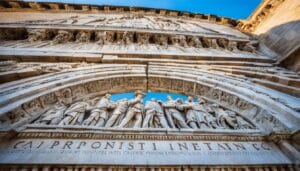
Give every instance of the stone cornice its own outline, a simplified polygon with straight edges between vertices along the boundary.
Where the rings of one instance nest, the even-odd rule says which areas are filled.
[[[285,0],[264,0],[256,9],[247,20],[240,22],[238,26],[236,27],[243,31],[250,32],[254,32],[257,26],[261,24],[260,23],[264,22],[268,17],[272,15],[273,11],[277,9]]]
[[[220,130],[211,131],[207,131],[199,130],[200,131],[186,129],[180,130],[164,129],[166,130],[160,129],[158,130],[154,129],[150,130],[150,129],[142,131],[141,130],[127,129],[120,130],[114,129],[94,129],[85,130],[78,128],[77,129],[73,128],[58,129],[56,128],[41,128],[29,126],[25,130],[21,131],[9,132],[0,132],[1,140],[6,140],[12,138],[34,138],[41,139],[39,138],[62,139],[96,139],[119,140],[125,140],[123,139],[132,140],[181,140],[186,141],[191,140],[200,141],[198,140],[213,141],[272,141],[276,142],[282,140],[291,140],[291,134],[285,134],[263,135],[257,132],[240,132],[236,131],[226,132],[220,132]]]
[[[17,11],[28,12],[37,11],[41,12],[45,11],[54,12],[66,12],[89,13],[129,13],[127,12],[138,14],[148,14],[152,15],[155,14],[163,16],[174,17],[185,17],[191,19],[204,20],[215,23],[229,25],[234,27],[238,25],[239,21],[225,17],[221,17],[214,15],[207,15],[203,14],[172,10],[160,9],[155,9],[140,7],[115,6],[101,6],[97,5],[75,4],[56,3],[42,2],[26,2],[14,0],[13,1],[9,0],[5,0],[0,2],[0,12],[3,11],[13,12]]]
[[[257,41],[252,41],[244,39],[229,38],[226,36],[218,36],[210,35],[211,36],[202,35],[171,34],[168,32],[152,33],[154,32],[143,32],[128,30],[130,31],[120,30],[110,30],[106,31],[102,30],[87,30],[65,29],[55,29],[49,28],[37,29],[23,28],[15,27],[17,28],[3,27],[0,26],[0,40],[23,40],[27,39],[29,42],[48,41],[52,44],[67,43],[67,42],[84,43],[95,43],[99,45],[117,44],[120,45],[136,44],[140,46],[141,45],[155,45],[160,46],[165,48],[169,46],[174,46],[186,48],[188,47],[199,48],[207,48],[220,49],[232,51],[257,52]]]

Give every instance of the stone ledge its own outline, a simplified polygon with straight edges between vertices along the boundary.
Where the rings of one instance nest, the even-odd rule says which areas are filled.
[[[123,139],[132,140],[209,140],[222,141],[226,140],[231,141],[268,141],[274,139],[274,137],[282,139],[290,139],[290,134],[275,134],[272,136],[266,136],[259,133],[259,131],[245,132],[239,132],[235,131],[227,132],[207,131],[191,131],[186,129],[181,131],[175,130],[167,130],[163,131],[160,129],[147,130],[129,129],[118,130],[110,129],[91,130],[91,129],[86,130],[70,128],[68,129],[56,129],[55,130],[53,126],[52,129],[44,127],[44,130],[40,127],[26,126],[26,129],[22,131],[18,131],[13,137],[18,138],[57,138],[66,139],[70,138],[79,139],[85,138],[90,139],[102,139],[119,140]],[[0,132],[1,140],[5,140],[9,132]]]
[[[153,9],[141,7],[137,7],[115,6],[99,6],[95,5],[75,4],[56,3],[42,2],[29,2],[4,0],[0,2],[0,11],[12,11],[10,12],[19,11],[30,12],[35,11],[44,12],[42,11],[65,12],[70,12],[93,13],[124,13],[149,14],[153,15],[153,14],[166,16],[171,17],[178,17],[192,19],[200,20],[204,20],[215,23],[220,24],[226,24],[234,27],[238,25],[239,21],[232,19],[224,17],[219,17],[215,15],[207,15],[180,11],[161,9]]]

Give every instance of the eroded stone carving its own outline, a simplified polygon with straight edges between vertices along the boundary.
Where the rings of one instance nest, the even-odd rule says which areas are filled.
[[[208,120],[208,115],[209,115],[203,104],[205,103],[204,100],[200,99],[199,100],[198,102],[194,102],[192,97],[190,95],[185,103],[187,123],[190,127],[195,129],[200,128],[210,128],[210,126]]]
[[[233,51],[238,51],[237,44],[237,42],[231,41],[229,41],[228,46],[228,50]]]
[[[195,36],[188,36],[187,39],[188,45],[192,47],[200,48],[204,47],[203,46],[199,38]]]
[[[186,37],[182,35],[178,35],[170,37],[170,39],[172,43],[172,45],[178,46],[187,47]]]
[[[83,121],[85,113],[89,108],[90,107],[89,103],[83,101],[81,102],[77,102],[71,105],[64,113],[64,117],[62,121],[60,121],[59,125],[81,125]]]
[[[81,31],[77,33],[76,38],[76,42],[89,42],[92,34],[91,33],[90,31]]]
[[[249,42],[230,40],[226,38],[215,38],[205,37],[193,35],[179,35],[146,33],[134,31],[114,31],[110,30],[104,31],[96,30],[68,30],[34,29],[26,29],[22,31],[28,33],[23,33],[23,36],[18,35],[21,31],[19,30],[7,29],[5,30],[0,30],[0,39],[24,39],[28,36],[28,41],[32,42],[49,40],[53,44],[70,42],[74,41],[78,43],[87,43],[92,42],[101,45],[117,44],[118,45],[129,45],[137,43],[139,45],[155,44],[161,46],[165,48],[168,46],[188,47],[200,48],[227,49],[232,51],[237,49],[241,51],[252,52],[256,52],[256,48],[253,44],[253,42]]]
[[[51,30],[47,29],[28,29],[28,39],[30,42],[41,41],[46,40],[50,40],[54,35],[54,34]]]
[[[183,104],[182,100],[180,99],[173,100],[170,96],[169,97],[168,95],[166,104],[163,105],[165,109],[166,115],[170,125],[171,125],[171,128],[177,128],[175,127],[184,128],[189,128],[189,126],[187,125],[185,120],[184,117],[180,111],[181,111],[184,109],[182,104]]]
[[[60,30],[59,30],[57,35],[55,37],[53,41],[51,42],[55,44],[58,43],[64,43],[70,41],[74,38],[74,36],[72,31]]]
[[[223,108],[217,104],[207,102],[203,99],[199,98],[195,102],[193,97],[189,96],[187,101],[183,102],[182,99],[173,100],[169,95],[167,98],[167,102],[164,103],[155,99],[148,101],[144,107],[143,102],[144,93],[141,91],[135,91],[135,98],[131,100],[123,99],[117,102],[112,102],[110,99],[111,95],[107,94],[101,98],[97,98],[93,100],[81,100],[69,105],[72,100],[71,95],[71,89],[68,89],[68,91],[60,93],[63,98],[50,109],[45,112],[42,116],[33,123],[37,124],[58,125],[79,125],[99,127],[136,128],[175,128],[198,129],[230,129],[234,130],[243,129],[257,129],[254,125],[244,118],[233,111]]]
[[[163,107],[162,108],[163,103],[161,101],[157,101],[157,100],[153,98],[145,104],[145,118],[143,122],[143,128],[155,128],[160,127],[165,128],[169,128],[169,126],[164,114]]]
[[[160,45],[164,47],[167,47],[168,45],[168,37],[164,35],[156,34],[155,36],[154,34],[153,40],[154,38],[154,43]]]
[[[55,125],[59,124],[59,122],[63,119],[63,115],[66,109],[66,106],[63,104],[58,104],[56,105],[52,108],[44,113],[42,117],[39,121],[39,123],[44,124],[51,125]]]
[[[105,127],[111,127],[119,125],[119,124],[122,120],[128,109],[129,105],[128,99],[124,99],[120,101],[116,104],[116,107],[113,112],[111,116],[108,120],[105,125]]]
[[[145,45],[149,44],[150,34],[146,33],[140,33],[135,35],[137,35],[137,40],[138,44],[140,44],[141,46],[141,44]]]
[[[0,118],[1,127],[5,127],[5,125],[17,124],[31,117],[31,115],[25,111],[22,107],[19,107],[15,109],[10,112],[4,117]]]
[[[126,127],[126,125],[130,124],[129,122],[133,121],[133,128],[137,128],[141,127],[142,121],[143,107],[142,103],[142,99],[144,95],[145,94],[137,90],[135,99],[131,101],[129,101],[128,105],[130,106],[124,118],[121,122],[119,126],[120,127]]]
[[[113,106],[113,105],[110,101],[111,94],[107,94],[103,97],[97,102],[95,107],[91,111],[90,115],[83,123],[83,125],[90,125],[94,126],[103,127],[109,116],[108,110],[112,108]]]

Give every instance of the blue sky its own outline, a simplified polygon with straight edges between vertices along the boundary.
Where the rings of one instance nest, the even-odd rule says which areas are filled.
[[[156,98],[154,99],[160,100],[164,102],[166,102],[167,98],[168,94],[169,95],[174,99],[181,98],[184,102],[187,98],[187,97],[183,95],[179,94],[166,93],[160,92],[145,92],[146,95],[143,100],[145,105],[145,102],[150,100],[152,98]],[[111,99],[113,102],[117,101],[121,99],[127,98],[128,99],[133,99],[134,97],[134,93],[132,92],[126,92],[128,93],[112,94]]]
[[[262,0],[39,0],[37,1],[52,2],[77,3],[84,4],[110,5],[131,6],[135,6],[155,8],[168,9],[193,12],[195,13],[210,14],[215,14],[215,15],[227,17],[235,19],[246,19],[254,10],[261,1]],[[32,0],[26,0],[29,1],[34,1]]]

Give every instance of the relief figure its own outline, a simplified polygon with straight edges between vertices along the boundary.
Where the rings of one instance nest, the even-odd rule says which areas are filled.
[[[111,95],[109,94],[107,94],[104,96],[97,102],[95,107],[91,110],[91,114],[90,115],[83,123],[83,125],[88,125],[100,127],[103,127],[109,116],[108,110],[112,108],[113,108],[114,105],[110,102],[110,99]]]
[[[62,104],[58,104],[56,105],[51,109],[50,109],[43,114],[40,120],[37,121],[37,123],[48,125],[55,125],[59,124],[59,123],[63,118],[64,113],[66,109],[66,106]]]
[[[85,113],[89,108],[90,107],[89,103],[83,101],[81,102],[77,102],[73,104],[67,109],[66,110],[64,114],[64,119],[58,124],[61,125],[81,125],[84,118]]]
[[[121,101],[117,102],[116,107],[113,112],[109,119],[107,121],[105,125],[105,127],[112,127],[118,125],[120,121],[124,116],[126,113],[129,106],[128,101],[128,99],[122,99]]]
[[[161,101],[157,101],[157,100],[153,98],[145,104],[145,117],[143,123],[143,128],[159,128],[157,127],[165,128],[169,128],[169,126],[165,116],[164,113]]]
[[[117,127],[126,127],[127,123],[128,125],[130,121],[133,121],[133,128],[139,128],[142,126],[143,112],[143,105],[142,100],[144,96],[144,93],[140,91],[138,91],[135,93],[135,97],[136,96],[134,100],[129,101],[129,108],[124,118],[121,122],[119,126]]]
[[[198,102],[194,102],[192,97],[190,95],[185,103],[186,115],[187,119],[187,123],[191,128],[196,129],[200,128],[200,129],[204,128],[208,128],[210,127],[208,122],[207,119],[208,115],[209,115],[203,105],[204,105],[204,100],[200,99],[199,100]]]
[[[176,128],[176,126],[179,128],[189,128],[189,127],[186,123],[184,116],[179,112],[183,110],[182,101],[181,99],[174,100],[170,97],[172,96],[167,96],[167,102],[163,105],[165,109],[166,114],[168,121],[171,126],[171,128]]]

